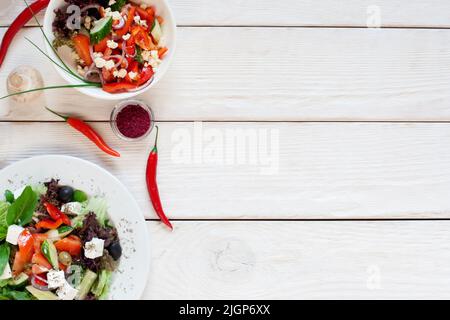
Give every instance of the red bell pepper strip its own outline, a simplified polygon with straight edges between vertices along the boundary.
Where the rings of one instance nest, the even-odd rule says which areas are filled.
[[[45,201],[44,205],[48,213],[52,219],[56,221],[56,220],[61,219],[63,223],[64,224],[70,226],[71,224],[71,222],[67,215],[62,212],[55,206],[50,203],[46,202]]]
[[[133,6],[129,9],[128,16],[125,24],[124,27],[116,31],[116,35],[119,37],[121,37],[127,33],[128,33],[129,30],[134,20],[134,17],[136,8]]]
[[[37,228],[44,229],[56,229],[62,225],[62,219],[58,219],[55,221],[54,221],[50,219],[46,219],[39,221],[36,225]]]
[[[158,216],[164,224],[173,230],[173,227],[163,210],[161,202],[158,188],[156,178],[157,169],[158,157],[157,143],[159,130],[158,126],[156,126],[157,131],[155,140],[155,144],[148,158],[146,172],[146,181],[149,194],[152,204]]]
[[[109,147],[106,143],[93,128],[83,121],[79,119],[70,117],[64,116],[51,110],[52,109],[47,108],[47,110],[58,116],[62,118],[73,128],[81,133],[94,143],[100,149],[111,156],[120,157],[120,154],[116,151]]]
[[[136,89],[138,86],[136,84],[124,82],[119,82],[115,83],[105,83],[103,86],[103,90],[109,93],[114,93],[125,92],[129,90]]]
[[[24,9],[17,17],[8,29],[3,37],[2,42],[0,46],[0,68],[5,58],[8,49],[12,41],[15,36],[24,25],[33,18],[33,16],[48,6],[50,0],[38,0],[33,3],[29,5],[29,8]]]

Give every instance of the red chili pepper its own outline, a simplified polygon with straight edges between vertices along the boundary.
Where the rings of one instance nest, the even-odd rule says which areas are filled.
[[[64,116],[48,108],[45,108],[49,111],[58,116],[62,118],[73,128],[81,133],[97,145],[97,147],[103,151],[108,154],[116,157],[120,157],[119,153],[108,146],[104,140],[100,137],[98,133],[93,130],[93,128],[83,121],[79,119]]]
[[[15,36],[24,25],[33,18],[33,16],[48,6],[50,0],[37,0],[28,7],[21,12],[14,21],[8,29],[5,34],[2,41],[0,48],[0,68],[2,64],[6,55],[8,49],[11,43]]]
[[[148,158],[146,170],[146,178],[147,186],[150,198],[153,206],[158,216],[164,224],[168,226],[169,228],[173,230],[173,228],[169,220],[165,214],[163,210],[161,202],[158,188],[156,178],[158,158],[157,144],[159,129],[157,125],[156,127],[157,131],[156,135],[155,144]]]
[[[55,206],[50,203],[46,202],[45,201],[44,205],[47,210],[47,211],[52,219],[55,220],[61,219],[63,223],[64,224],[70,226],[71,224],[71,222],[67,215],[62,212]]]

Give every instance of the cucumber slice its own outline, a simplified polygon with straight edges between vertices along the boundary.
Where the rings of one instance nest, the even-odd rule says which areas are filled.
[[[75,229],[69,226],[61,226],[58,230],[59,235],[62,239],[63,238],[70,234],[70,233]]]
[[[97,44],[111,33],[113,20],[112,17],[106,17],[94,22],[94,26],[90,31],[90,36],[91,44]]]
[[[29,278],[28,275],[22,272],[18,276],[13,278],[8,281],[8,285],[13,288],[16,289],[22,288],[25,287],[28,282]]]
[[[53,267],[55,270],[59,270],[58,255],[56,248],[52,242],[47,239],[42,244],[41,249],[43,254],[47,259]]]
[[[37,289],[32,286],[27,286],[26,289],[28,291],[37,299],[40,300],[58,300],[58,298],[55,294],[50,291],[44,291]]]
[[[126,4],[126,0],[116,0],[116,2],[112,5],[110,7],[112,11],[120,11],[125,4]]]
[[[98,275],[90,270],[86,270],[85,274],[82,280],[78,289],[79,290],[77,296],[76,295],[76,300],[84,300],[92,287]]]
[[[158,43],[159,43],[162,36],[162,30],[160,25],[157,19],[155,19],[154,22],[152,29],[151,34],[154,40]]]

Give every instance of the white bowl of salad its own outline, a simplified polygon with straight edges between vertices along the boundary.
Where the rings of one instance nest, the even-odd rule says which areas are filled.
[[[17,162],[0,171],[0,248],[0,300],[91,300],[114,299],[139,299],[145,287],[149,266],[148,235],[145,220],[132,196],[120,182],[108,172],[96,165],[80,159],[66,156],[40,156]]]
[[[61,76],[83,93],[96,98],[111,100],[129,99],[146,91],[157,83],[165,75],[174,54],[176,34],[176,25],[171,11],[166,0],[52,0],[49,5],[44,18],[43,29],[48,40],[45,45],[48,56],[61,65],[55,67]]]

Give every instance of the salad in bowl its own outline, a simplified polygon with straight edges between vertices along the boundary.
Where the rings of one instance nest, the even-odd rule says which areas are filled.
[[[108,295],[112,277],[118,266],[122,253],[122,248],[117,229],[108,217],[106,200],[98,197],[89,197],[84,191],[75,189],[67,185],[60,185],[58,180],[52,179],[50,181],[36,185],[26,185],[14,191],[6,190],[4,200],[0,202],[0,299],[77,300],[92,300],[105,299]]]
[[[44,22],[44,31],[48,38],[47,51],[49,57],[56,61],[61,58],[76,76],[75,77],[58,66],[56,68],[64,78],[74,85],[81,82],[99,84],[92,87],[80,87],[79,90],[94,97],[108,99],[120,99],[129,98],[143,92],[152,86],[164,75],[174,51],[175,25],[170,9],[164,0],[56,0],[51,2],[48,8]]]

